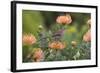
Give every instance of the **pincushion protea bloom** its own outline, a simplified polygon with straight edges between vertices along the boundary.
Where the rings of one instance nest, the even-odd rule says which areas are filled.
[[[57,41],[53,41],[55,42],[49,43],[49,47],[55,49],[60,49],[60,50],[65,48],[65,43],[63,42],[64,43]]]
[[[31,45],[35,43],[36,43],[36,39],[34,35],[30,34],[24,34],[22,38],[22,41],[24,45]]]
[[[91,30],[88,30],[84,36],[83,37],[83,41],[88,42],[92,41],[91,40]]]
[[[40,48],[36,48],[34,51],[33,55],[33,59],[37,62],[41,61],[42,58],[43,60],[44,55],[42,50]]]
[[[67,15],[58,16],[56,20],[57,23],[62,24],[70,24],[72,21],[71,16],[69,14],[65,14]]]

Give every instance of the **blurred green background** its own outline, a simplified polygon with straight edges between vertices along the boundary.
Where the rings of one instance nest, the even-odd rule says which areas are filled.
[[[41,25],[46,28],[44,29],[47,31],[51,30],[55,30],[56,29],[55,25],[57,24],[56,22],[56,18],[60,15],[70,14],[72,18],[72,22],[71,24],[67,26],[66,32],[67,36],[66,36],[68,40],[72,39],[73,37],[80,40],[81,42],[83,34],[88,30],[88,25],[86,23],[88,19],[90,19],[91,14],[89,13],[75,13],[69,12],[71,13],[63,12],[58,12],[44,11],[39,11],[27,10],[23,10],[22,15],[23,29],[23,33],[31,33],[38,37],[38,36],[37,34],[39,25]],[[70,36],[73,35],[75,36]]]

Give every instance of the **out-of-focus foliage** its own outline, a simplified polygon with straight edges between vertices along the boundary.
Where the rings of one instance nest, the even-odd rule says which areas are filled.
[[[86,32],[90,29],[87,24],[87,20],[91,18],[89,17],[92,16],[88,13],[75,13],[59,12],[41,11],[23,10],[22,14],[22,18],[23,34],[24,38],[22,37],[24,40],[22,49],[23,53],[22,52],[23,58],[23,62],[36,62],[53,61],[57,61],[80,60],[90,59],[91,57],[91,43],[90,41],[88,42],[83,41],[83,37]],[[64,17],[62,17],[67,15],[66,14],[70,15],[71,16],[71,22],[68,23],[70,24],[65,24],[70,20],[66,20],[64,21]],[[65,23],[60,24],[61,21],[65,22]],[[24,43],[29,43],[28,45],[26,44],[24,46]],[[67,16],[67,18],[70,18],[70,17]],[[59,17],[59,18],[58,22],[57,19]],[[61,17],[58,16],[63,16]],[[29,35],[31,34],[32,36]],[[32,42],[35,41],[34,43]],[[33,38],[34,37],[36,38]]]

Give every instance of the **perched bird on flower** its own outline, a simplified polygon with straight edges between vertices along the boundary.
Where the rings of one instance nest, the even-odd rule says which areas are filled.
[[[39,62],[44,58],[44,54],[42,50],[40,49],[42,48],[35,48],[34,52],[33,50],[33,54],[32,58],[33,58],[35,62]]]
[[[91,30],[88,30],[84,36],[83,37],[83,41],[88,42],[92,41],[91,40]]]
[[[55,41],[51,43],[49,43],[49,47],[55,49],[60,49],[61,50],[65,48],[66,46],[64,41],[63,43],[59,41]]]
[[[52,35],[53,39],[56,40],[60,40],[63,35],[65,30],[64,29],[60,29],[62,30],[59,30]]]
[[[63,35],[65,30],[63,29],[60,30],[59,30],[52,36],[57,36],[58,35],[59,36],[60,35],[61,37],[62,33]]]
[[[30,34],[24,34],[22,38],[23,45],[31,45],[35,43],[36,43],[36,39],[34,35]]]
[[[70,15],[69,14],[65,14],[67,15],[58,16],[56,20],[56,22],[60,24],[65,24],[63,25],[67,24],[70,24],[72,21],[72,19]]]

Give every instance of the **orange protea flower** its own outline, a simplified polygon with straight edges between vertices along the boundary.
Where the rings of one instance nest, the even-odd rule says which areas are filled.
[[[49,43],[49,47],[55,49],[64,49],[65,47],[65,43],[63,42],[64,43],[57,41],[53,41],[55,42]]]
[[[43,60],[44,55],[42,50],[40,48],[36,48],[34,51],[33,55],[33,59],[37,62],[41,61],[42,58]]]
[[[24,45],[31,45],[35,43],[36,43],[36,39],[34,35],[30,34],[24,34],[22,38],[22,41]]]
[[[84,36],[83,37],[83,41],[88,42],[92,41],[91,40],[91,30],[88,30]]]
[[[56,20],[57,23],[62,24],[70,24],[72,21],[71,17],[68,13],[67,15],[58,16]]]

